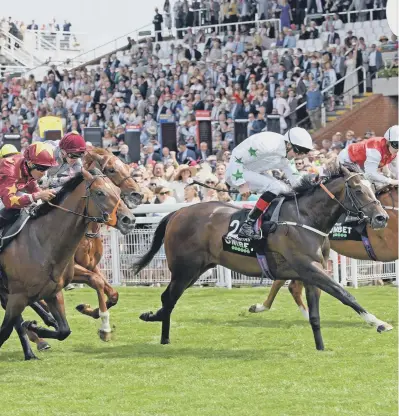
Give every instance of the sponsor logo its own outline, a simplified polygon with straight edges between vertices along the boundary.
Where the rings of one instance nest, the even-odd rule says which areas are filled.
[[[339,224],[336,224],[332,229],[330,232],[330,236],[331,235],[334,237],[346,238],[347,237],[351,234],[352,228],[353,227],[343,226]]]
[[[247,254],[251,254],[253,252],[253,248],[250,247],[250,239],[245,239],[237,240],[230,237],[226,237],[225,240],[226,244],[230,245],[230,250],[234,251]]]

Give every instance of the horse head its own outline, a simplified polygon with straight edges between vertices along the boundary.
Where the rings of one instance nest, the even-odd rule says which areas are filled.
[[[341,165],[340,167],[344,181],[344,196],[341,202],[345,209],[353,215],[357,216],[361,220],[368,221],[373,229],[381,229],[386,227],[389,218],[387,214],[376,197],[370,182],[365,179],[360,169],[351,165]]]
[[[123,235],[127,234],[133,230],[135,225],[135,218],[131,211],[121,199],[121,190],[113,184],[110,179],[103,175],[100,171],[96,169],[90,172],[82,168],[82,174],[86,184],[86,193],[85,197],[86,201],[86,214],[94,222],[104,223],[118,229]]]
[[[111,153],[103,150],[96,149],[93,151],[88,152],[85,158],[85,167],[90,168],[96,166],[121,190],[121,196],[123,200],[130,209],[133,209],[140,205],[143,197],[138,184],[131,175],[130,168],[117,157]]]

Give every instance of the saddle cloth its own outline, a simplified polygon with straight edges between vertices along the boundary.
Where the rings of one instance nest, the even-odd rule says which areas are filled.
[[[0,241],[0,254],[11,242],[22,230],[28,221],[32,217],[31,213],[26,210],[20,210],[19,214],[11,216],[4,220],[5,224],[2,231],[2,237]]]
[[[360,225],[356,223],[352,224],[346,224],[344,223],[346,215],[347,214],[343,214],[339,219],[330,232],[329,239],[333,241],[362,241],[362,234],[364,229],[366,228],[364,223],[360,224]]]
[[[285,198],[283,197],[279,197],[273,201],[261,216],[255,226],[256,229],[261,229],[263,236],[262,240],[253,240],[249,238],[244,238],[238,237],[238,231],[245,220],[246,220],[249,210],[245,209],[238,211],[231,216],[227,234],[223,236],[223,250],[232,253],[250,257],[257,258],[259,264],[262,271],[263,276],[275,280],[269,268],[266,256],[267,244],[267,238],[268,234],[274,232],[276,227],[272,228],[269,224],[278,222],[281,208]]]

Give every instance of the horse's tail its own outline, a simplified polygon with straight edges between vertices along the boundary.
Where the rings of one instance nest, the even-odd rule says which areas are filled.
[[[143,255],[138,261],[134,263],[133,268],[134,273],[137,274],[151,262],[155,255],[160,249],[163,243],[167,225],[172,216],[175,212],[171,212],[161,220],[155,231],[151,246],[148,252]]]

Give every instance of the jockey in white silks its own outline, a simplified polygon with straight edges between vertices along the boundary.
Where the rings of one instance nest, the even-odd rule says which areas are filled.
[[[263,132],[251,136],[239,144],[232,152],[230,161],[226,173],[226,179],[229,185],[238,189],[242,196],[251,192],[263,193],[250,213],[237,234],[241,237],[260,239],[261,235],[253,229],[256,221],[276,196],[289,190],[288,186],[265,172],[272,169],[279,169],[283,171],[292,186],[301,179],[295,175],[288,161],[298,155],[307,154],[313,147],[311,135],[304,129],[297,126],[287,131],[284,136],[274,132]]]

